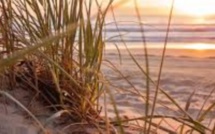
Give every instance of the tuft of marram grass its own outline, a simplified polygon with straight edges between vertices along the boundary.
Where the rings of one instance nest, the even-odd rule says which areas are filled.
[[[25,0],[21,1],[17,0],[8,0],[10,1],[1,0],[0,2],[2,9],[2,20],[0,25],[1,29],[1,33],[5,42],[2,43],[3,50],[5,51],[8,58],[1,60],[0,64],[9,69],[15,82],[19,79],[24,84],[41,96],[48,104],[56,110],[63,109],[70,111],[70,115],[72,115],[75,121],[92,121],[100,116],[97,102],[98,98],[102,91],[100,81],[99,83],[100,69],[102,59],[104,43],[103,38],[103,26],[105,21],[105,17],[109,7],[112,3],[112,0],[102,9],[98,2],[99,1],[71,0]],[[18,72],[13,69],[17,60],[24,57],[24,65],[27,66],[27,72]],[[96,14],[92,14],[92,4],[98,5]],[[11,88],[15,88],[15,84],[13,84]],[[32,63],[29,67],[28,62]],[[95,20],[91,20],[93,16]]]

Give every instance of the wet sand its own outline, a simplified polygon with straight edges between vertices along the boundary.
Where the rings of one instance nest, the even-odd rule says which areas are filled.
[[[181,50],[167,50],[164,63],[159,87],[169,94],[192,118],[197,120],[215,101],[215,66],[214,51],[207,52],[205,51],[193,51],[189,53],[190,50],[185,51]],[[103,69],[106,77],[112,85],[108,87],[112,94],[117,105],[117,108],[121,116],[126,116],[126,118],[144,117],[146,102],[144,98],[146,96],[146,78],[129,55],[125,50],[121,51],[121,65],[120,62],[120,57],[116,51],[112,50],[108,50],[106,53]],[[184,117],[184,113],[177,107],[163,94],[159,92],[157,100],[157,104],[155,110],[155,115]],[[161,58],[161,50],[157,49],[149,50],[149,63],[150,77],[155,83],[159,82],[157,81]],[[133,49],[132,53],[141,66],[145,71],[145,65],[146,67],[144,56],[143,49]],[[103,114],[105,117],[105,107],[106,107],[108,116],[114,118],[116,115],[111,101],[109,97],[107,97],[106,101],[109,105],[103,105]],[[214,109],[212,109],[202,122],[207,126],[213,127],[215,116]],[[155,93],[156,86],[150,83],[150,112]],[[180,124],[174,121],[169,120],[172,130],[176,132]],[[115,71],[108,66],[112,66],[106,61],[110,61],[115,67]],[[185,107],[189,101],[190,102],[189,107],[186,111]],[[205,53],[205,55],[199,55],[199,53]],[[116,67],[121,73],[117,73]],[[124,80],[122,77],[122,73],[125,78]],[[100,100],[103,101],[104,97]],[[139,94],[143,96],[142,98]]]

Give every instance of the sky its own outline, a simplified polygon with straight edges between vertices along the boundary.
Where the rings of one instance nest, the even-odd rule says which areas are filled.
[[[215,9],[214,11],[215,4],[215,0],[175,0],[174,3],[174,13],[178,15],[193,16],[198,17],[202,17],[215,15]],[[168,13],[170,9],[171,3],[174,1],[172,0],[136,0],[138,6],[139,6],[139,10],[140,9],[146,13],[151,14],[162,15]],[[134,8],[134,2],[135,0],[115,0],[115,3],[120,2],[121,2],[121,6],[117,7],[122,11],[125,13],[129,14]],[[108,0],[104,0],[106,1]]]

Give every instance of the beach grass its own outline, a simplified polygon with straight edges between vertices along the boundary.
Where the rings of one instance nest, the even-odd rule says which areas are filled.
[[[215,126],[212,128],[207,127],[203,122],[205,118],[214,108],[215,104],[211,104],[206,111],[200,110],[197,118],[193,118],[188,112],[191,100],[195,92],[191,93],[185,108],[163,89],[160,87],[160,83],[165,56],[166,47],[168,42],[168,36],[171,25],[171,19],[174,6],[173,1],[170,11],[163,51],[161,58],[158,77],[156,82],[151,78],[150,73],[148,49],[144,34],[144,28],[139,8],[136,3],[136,16],[139,22],[142,35],[144,50],[144,55],[143,59],[145,63],[144,67],[141,65],[129,49],[119,30],[118,31],[125,48],[133,62],[141,72],[145,79],[145,92],[139,91],[131,81],[110,61],[104,61],[103,58],[106,41],[104,39],[104,27],[107,13],[112,12],[114,18],[114,8],[120,5],[114,6],[112,0],[105,5],[100,4],[97,0],[91,0],[87,1],[83,0],[58,0],[54,1],[50,0],[25,0],[21,1],[17,0],[0,0],[1,8],[2,11],[0,25],[1,42],[2,48],[1,53],[0,68],[1,74],[8,76],[10,80],[8,87],[11,89],[17,88],[17,84],[23,85],[31,92],[35,92],[35,96],[32,96],[32,102],[35,98],[39,98],[45,102],[44,107],[51,107],[55,114],[51,115],[47,121],[52,120],[59,114],[65,113],[75,122],[86,122],[94,125],[99,128],[101,124],[105,124],[105,129],[107,133],[111,133],[111,129],[115,130],[115,126],[119,126],[119,133],[125,134],[124,122],[137,122],[141,121],[145,123],[138,125],[143,130],[139,133],[149,134],[156,129],[160,129],[167,133],[178,133],[171,130],[167,127],[163,127],[158,123],[153,122],[154,119],[168,120],[170,119],[180,124],[179,131],[180,134],[199,132],[197,133],[215,132]],[[143,99],[145,102],[144,112],[141,117],[123,119],[114,98],[113,90],[111,80],[107,80],[101,69],[101,67],[104,62],[108,64],[110,68],[130,85],[134,89],[131,93]],[[155,111],[156,106],[161,104],[156,100],[162,93],[171,103],[171,104],[178,108],[180,112],[184,116],[166,116],[157,114]],[[110,98],[116,117],[116,121],[109,121],[107,110],[104,119],[100,117],[101,108],[99,100],[102,95]],[[12,100],[29,114],[37,123],[45,134],[45,129],[39,120],[30,111],[11,95],[7,93],[7,89],[1,89],[0,94],[4,95]],[[155,90],[154,94],[151,93],[151,85],[155,86]],[[118,24],[115,19],[116,29],[118,29]],[[205,108],[206,99],[201,109]],[[95,3],[97,9],[92,9]],[[208,97],[209,98],[214,91],[213,89]],[[118,50],[120,58],[120,50]]]
[[[4,58],[0,61],[2,74],[6,69],[7,71],[12,83],[17,82],[18,78],[22,84],[26,84],[47,102],[49,106],[58,111],[62,109],[69,111],[70,116],[72,115],[75,121],[90,121],[98,119],[99,110],[97,101],[99,96],[102,92],[100,78],[100,69],[102,58],[102,54],[105,43],[103,40],[103,27],[105,20],[105,15],[112,2],[111,0],[105,8],[102,8],[97,1],[84,1],[80,0],[68,1],[38,1],[32,0],[18,1],[6,1],[2,0],[1,3],[3,12],[2,17],[1,29],[3,44],[3,54],[8,58]],[[16,64],[21,67],[25,65],[26,69],[21,72],[15,72]],[[96,13],[92,14],[92,3],[97,5]],[[11,88],[15,88],[16,87],[13,83]],[[92,17],[96,22],[92,22]],[[22,62],[18,63],[21,58]]]

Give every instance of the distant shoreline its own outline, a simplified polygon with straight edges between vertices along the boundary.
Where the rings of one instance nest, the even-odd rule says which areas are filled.
[[[200,50],[191,49],[179,48],[167,48],[165,55],[165,57],[173,57],[190,58],[202,58],[211,59],[215,59],[215,51],[214,49]],[[105,54],[115,54],[119,55],[119,50],[120,52],[120,54],[128,54],[128,53],[125,47],[119,45],[117,49],[115,46],[110,46],[112,47],[105,47]],[[163,48],[155,47],[156,48],[151,47],[147,47],[148,52],[148,56],[156,56],[160,57],[162,54]],[[144,50],[143,45],[138,47],[129,47],[129,45],[128,44],[129,51],[134,55],[140,55],[144,56]]]

